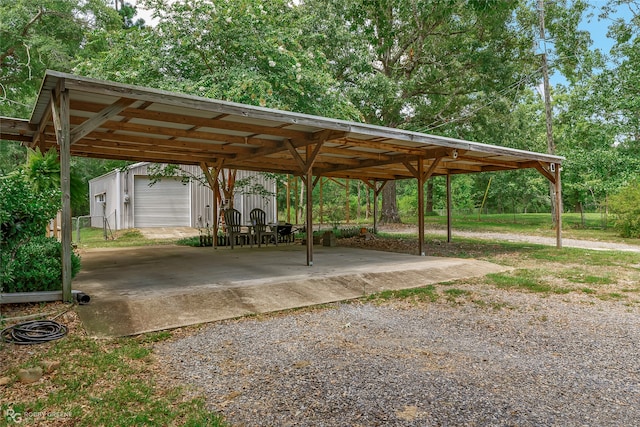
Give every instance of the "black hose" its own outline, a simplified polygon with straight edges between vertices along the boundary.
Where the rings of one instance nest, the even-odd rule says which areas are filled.
[[[67,334],[67,327],[55,321],[45,320],[35,320],[18,324],[5,328],[0,332],[0,336],[4,342],[12,343],[20,345],[24,345],[37,344],[55,340],[62,338]]]

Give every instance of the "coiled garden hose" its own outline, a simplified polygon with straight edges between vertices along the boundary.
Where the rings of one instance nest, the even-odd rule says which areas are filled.
[[[53,320],[35,320],[17,324],[3,329],[0,335],[2,341],[19,345],[24,345],[37,344],[55,340],[62,338],[67,334],[67,327]]]

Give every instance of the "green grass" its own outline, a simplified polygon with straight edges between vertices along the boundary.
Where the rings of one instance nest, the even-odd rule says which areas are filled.
[[[467,215],[452,215],[452,225],[454,230],[473,231],[504,232],[526,234],[551,237],[555,236],[555,231],[552,226],[551,215],[547,213],[514,214]],[[622,238],[613,227],[613,217],[609,216],[606,226],[603,219],[599,213],[586,213],[584,226],[582,225],[580,213],[566,213],[562,215],[563,227],[563,237],[590,240],[599,240],[617,242],[634,243],[631,239]],[[426,228],[446,228],[446,216],[429,216],[425,218]],[[417,224],[417,218],[403,218],[403,222]],[[634,242],[638,243],[637,238]]]
[[[201,246],[200,242],[200,238],[197,236],[193,236],[195,237],[188,237],[177,240],[176,243],[178,245],[195,247],[199,247]]]
[[[78,246],[82,248],[122,247],[149,246],[149,245],[170,244],[176,243],[176,240],[168,239],[148,239],[137,229],[121,230],[109,235],[106,240],[102,228],[82,228],[80,232],[80,241]],[[77,243],[77,237],[74,229],[73,241]]]
[[[520,269],[512,272],[504,273],[499,273],[489,274],[486,276],[489,282],[499,288],[505,289],[509,289],[513,288],[525,290],[532,292],[551,292],[553,288],[541,278],[541,272],[528,269]]]
[[[572,269],[565,270],[557,274],[561,277],[573,283],[585,284],[594,285],[605,285],[615,283],[609,275],[603,276],[590,274],[587,270],[578,268],[574,268]]]
[[[123,338],[111,341],[96,341],[85,337],[71,335],[52,344],[49,350],[38,352],[23,364],[3,373],[3,375],[14,376],[19,368],[37,366],[44,360],[60,360],[62,365],[52,374],[46,375],[44,380],[31,385],[30,396],[38,396],[28,401],[18,402],[3,402],[0,408],[2,413],[10,408],[17,412],[41,412],[61,414],[75,426],[166,426],[170,425],[225,426],[221,417],[206,410],[203,400],[199,398],[187,398],[180,388],[168,388],[154,384],[151,357],[153,343],[169,338],[170,334],[165,331],[133,338]],[[47,419],[34,419],[37,423]]]

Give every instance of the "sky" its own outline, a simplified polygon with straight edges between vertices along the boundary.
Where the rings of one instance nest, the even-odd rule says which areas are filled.
[[[600,48],[604,53],[608,54],[612,46],[614,41],[606,36],[610,22],[610,20],[604,21],[598,19],[598,15],[601,11],[601,7],[605,5],[607,1],[601,0],[593,0],[590,2],[594,7],[592,10],[594,16],[590,18],[585,18],[580,25],[580,29],[586,30],[590,32],[594,48]],[[626,21],[630,21],[633,16],[632,12],[626,7],[620,7],[613,18],[622,18]]]

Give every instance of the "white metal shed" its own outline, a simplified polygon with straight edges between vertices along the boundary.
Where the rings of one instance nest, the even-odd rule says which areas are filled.
[[[148,172],[149,162],[141,162],[130,166],[123,170],[115,170],[89,181],[91,227],[102,227],[104,219],[112,230],[135,228],[183,226],[200,228],[213,225],[213,193],[211,189],[193,180],[184,184],[179,177],[164,179],[152,185]],[[255,208],[260,208],[267,212],[267,222],[277,222],[276,187],[275,181],[260,173],[245,171],[237,171],[237,181],[251,176],[254,182],[260,184],[273,195],[266,197],[262,195],[246,194],[237,190],[234,196],[234,207],[248,220],[249,212]],[[180,165],[181,170],[196,175],[203,173],[199,167],[190,165]]]

